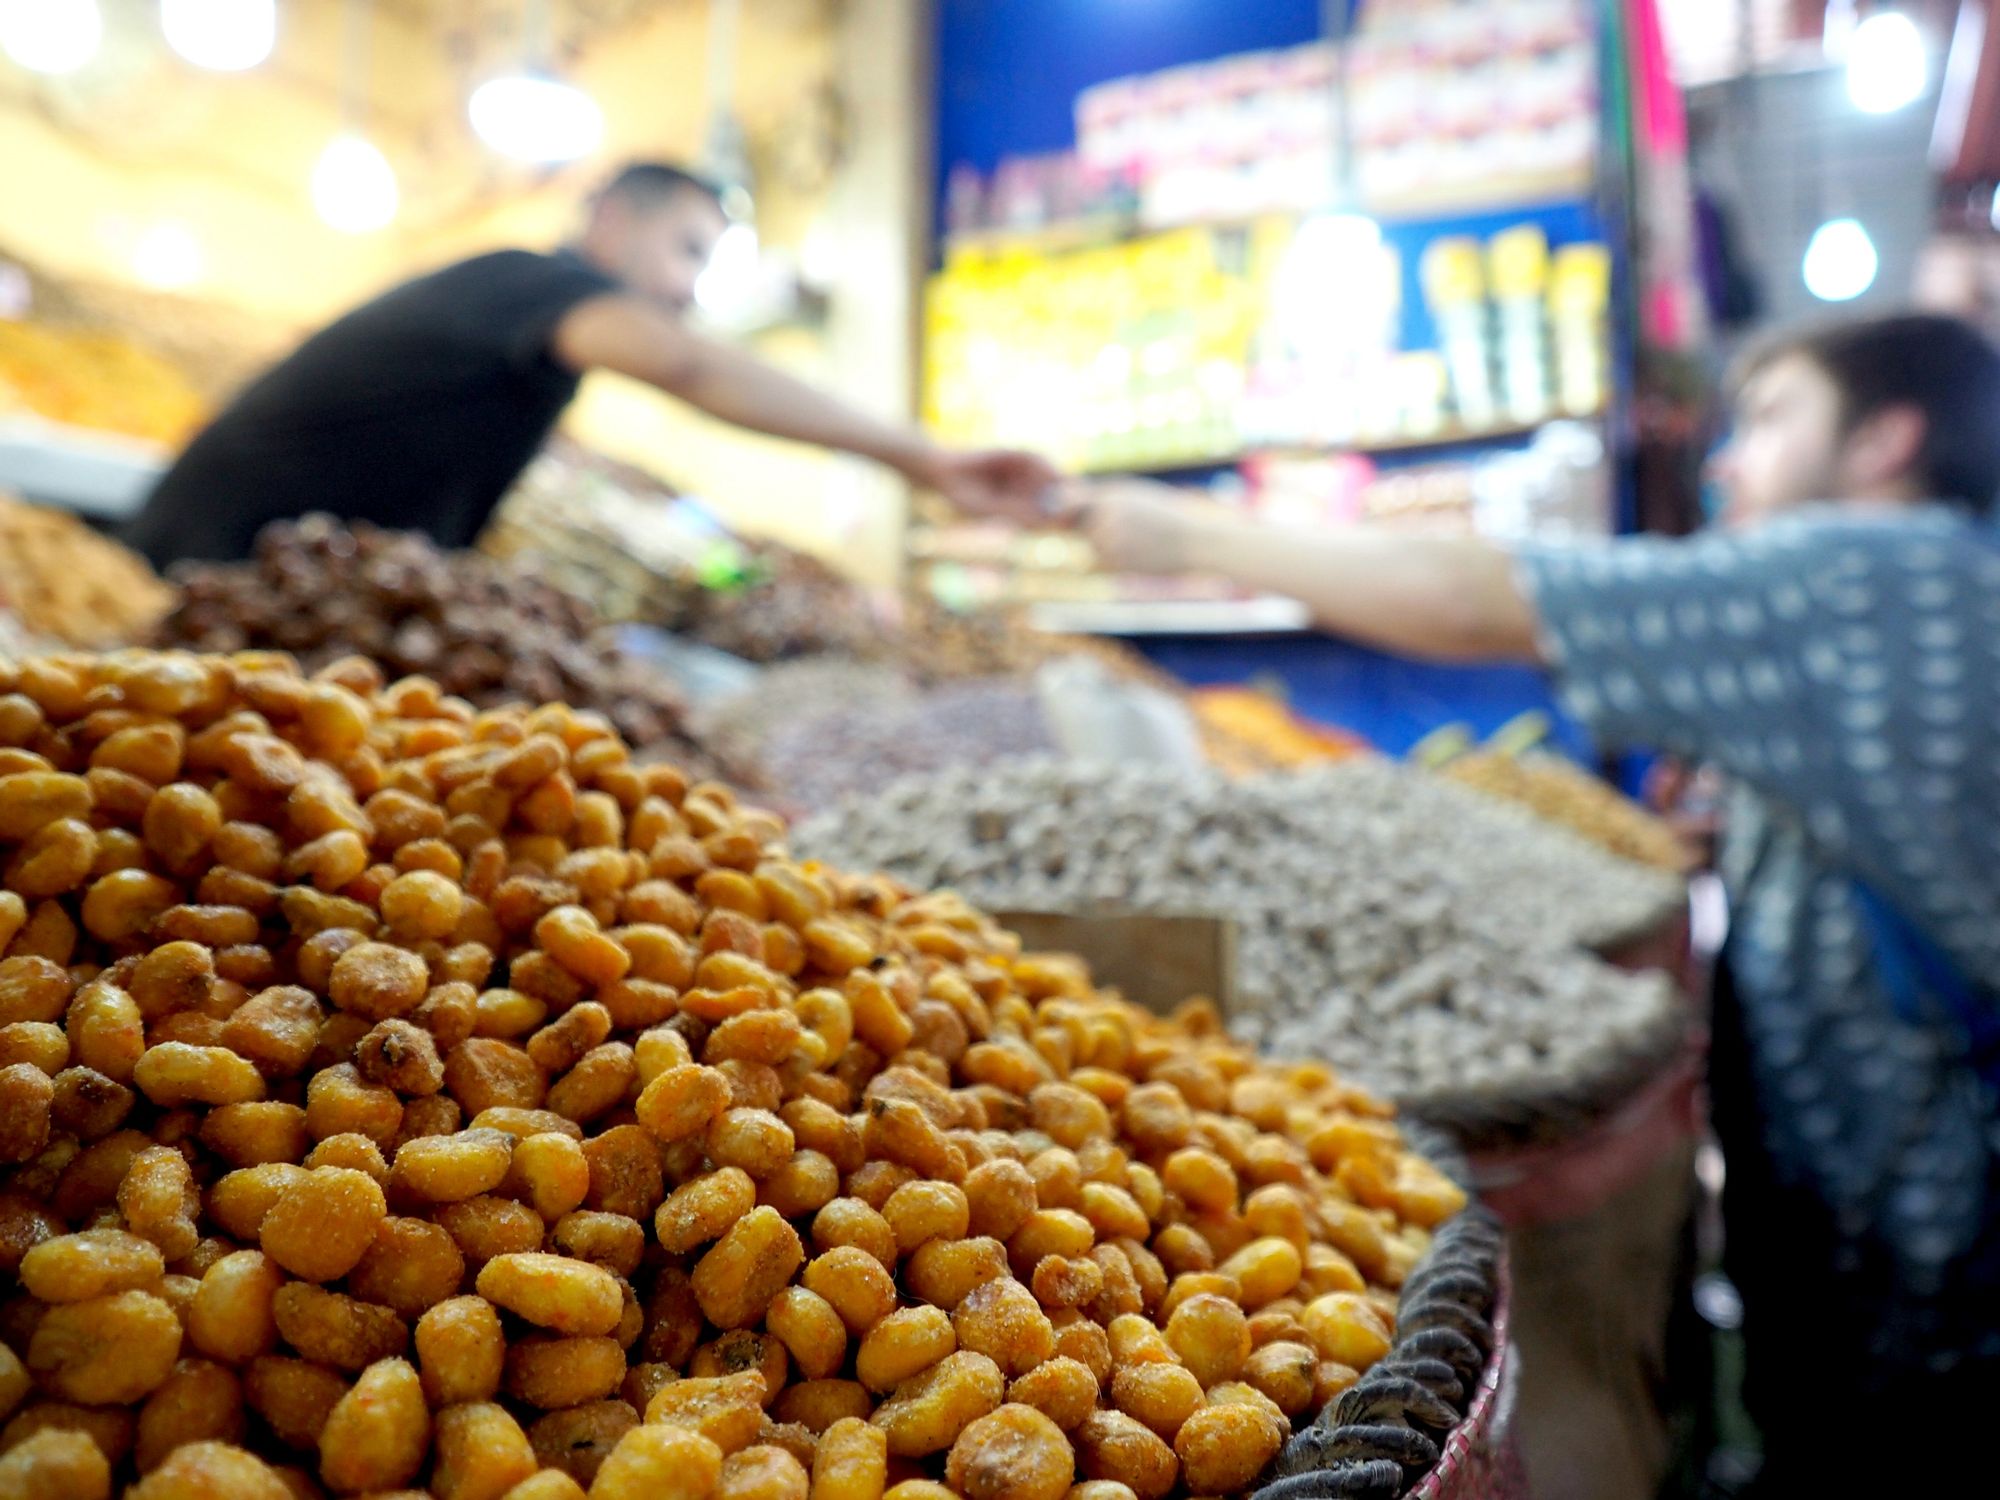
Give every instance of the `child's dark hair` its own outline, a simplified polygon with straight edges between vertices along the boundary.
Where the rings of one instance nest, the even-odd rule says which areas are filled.
[[[708,198],[720,207],[723,201],[720,187],[702,175],[672,163],[656,161],[636,161],[623,165],[597,194],[599,200],[616,197],[642,208],[657,207],[683,192],[693,192]]]
[[[2000,352],[1986,336],[1962,320],[1941,314],[1909,313],[1836,323],[1780,334],[1752,348],[1738,367],[1738,384],[1785,358],[1800,356],[1822,369],[1840,391],[1843,427],[1848,430],[1884,409],[1909,405],[1922,413],[1926,428],[1916,467],[1927,497],[1982,516],[1990,513],[2000,492]]]

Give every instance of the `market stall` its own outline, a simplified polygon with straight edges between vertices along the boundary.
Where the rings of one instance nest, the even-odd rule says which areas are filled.
[[[940,40],[941,257],[926,305],[927,408],[941,431],[1044,445],[1087,472],[1162,476],[1284,525],[1371,523],[1529,540],[1612,535],[1633,522],[1623,455],[1639,309],[1630,257],[1632,95],[1653,62],[1631,39],[1623,6],[1554,0],[1508,7],[1279,5],[1186,16],[1163,28],[1111,12],[1061,17],[1061,7],[1013,4],[1006,25],[949,17]],[[1081,545],[1063,536],[1007,533],[942,518],[911,530],[912,573],[944,599],[1028,600],[1048,626],[1124,637],[1184,681],[1222,685],[1274,674],[1304,710],[1399,753],[1453,718],[1490,733],[1524,710],[1551,708],[1544,686],[1526,672],[1438,669],[1327,643],[1278,600],[1241,598],[1214,582],[1106,577]],[[1057,69],[1033,69],[1007,51],[1045,33],[1062,36]],[[1145,63],[1107,79],[1098,70],[1117,57]],[[1346,40],[1324,40],[1331,16]]]
[[[1379,1089],[1413,1121],[1445,1125],[1452,1138],[1417,1133],[1454,1171],[1490,1180],[1505,1201],[1509,1185],[1494,1176],[1493,1163],[1562,1147],[1591,1131],[1616,1128],[1627,1101],[1646,1096],[1645,1081],[1681,1046],[1692,1020],[1675,989],[1657,974],[1625,977],[1591,955],[1653,930],[1678,909],[1680,884],[1672,873],[1625,860],[1604,845],[1630,849],[1636,812],[1621,819],[1567,782],[1553,794],[1547,784],[1565,774],[1490,763],[1494,751],[1465,763],[1452,778],[1358,753],[1350,742],[1277,724],[1269,699],[1224,710],[1215,721],[1239,743],[1261,751],[1256,766],[1236,765],[1234,779],[1199,757],[1160,761],[1153,770],[1093,768],[1090,755],[1057,763],[1040,739],[1011,746],[993,741],[993,705],[1008,693],[1034,701],[1034,674],[1050,671],[1049,642],[1036,632],[967,634],[967,621],[939,617],[935,632],[921,615],[874,644],[870,656],[840,655],[818,640],[796,660],[758,665],[737,659],[763,693],[737,701],[731,713],[686,715],[656,663],[624,654],[602,633],[593,634],[593,606],[547,582],[525,553],[510,563],[440,552],[411,538],[345,531],[321,520],[274,532],[256,563],[188,570],[173,586],[180,592],[164,628],[166,638],[209,649],[289,650],[326,665],[320,680],[329,703],[342,692],[372,693],[381,669],[363,663],[357,650],[402,671],[428,666],[438,680],[489,704],[532,697],[546,681],[552,694],[588,711],[579,720],[578,756],[608,731],[609,722],[632,726],[654,769],[635,772],[647,786],[690,762],[724,766],[743,744],[768,742],[789,714],[805,729],[821,773],[858,777],[816,804],[830,810],[790,838],[783,847],[827,865],[886,870],[918,889],[944,883],[988,907],[1088,915],[1107,910],[1204,911],[1233,922],[1241,943],[1228,1012],[1185,1011],[1177,1024],[1196,1046],[1254,1045],[1277,1056],[1315,1056],[1354,1086]],[[1275,1497],[1317,1491],[1301,1476],[1330,1464],[1349,1474],[1354,1493],[1465,1493],[1468,1482],[1518,1483],[1508,1412],[1523,1399],[1508,1371],[1505,1309],[1488,1230],[1468,1230],[1463,1244],[1442,1234],[1428,1247],[1434,1268],[1393,1267],[1398,1251],[1357,1251],[1357,1241],[1340,1241],[1343,1255],[1389,1254],[1384,1266],[1393,1288],[1400,1273],[1403,1290],[1387,1357],[1358,1356],[1373,1371],[1346,1393],[1313,1388],[1303,1409],[1328,1414],[1317,1424],[1288,1421],[1295,1433],[1272,1469],[1254,1461]],[[347,848],[336,830],[313,841],[313,853],[286,857],[300,891],[318,886],[328,901],[382,903],[374,917],[341,917],[393,944],[410,937],[396,923],[423,920],[401,897],[417,894],[412,876],[461,868],[471,883],[476,851],[470,847],[441,864],[408,863],[387,846]],[[565,968],[539,940],[511,956],[507,989],[488,989],[491,1006],[519,1006],[523,1018],[474,1021],[476,1033],[495,1043],[539,1049],[556,1013],[591,1015],[591,981]],[[566,815],[532,787],[514,803],[535,828],[563,825],[579,832],[587,803],[611,834],[637,817],[637,782],[625,790],[612,772],[626,762],[617,757],[591,756],[604,792],[573,776],[575,808]],[[414,733],[428,764],[462,733],[468,714],[426,677],[379,691],[374,712],[394,721],[429,712],[440,729]],[[237,658],[243,664],[213,681],[239,680],[280,735],[296,735],[299,751],[316,753],[312,715],[293,722],[286,707],[303,690],[282,688],[285,660],[265,653]],[[975,933],[955,898],[915,898],[909,914],[884,932],[907,932],[922,954],[955,950]],[[149,663],[223,658],[109,657],[102,668],[25,666],[16,693],[24,703],[56,691],[39,673],[96,669],[148,681]],[[567,1407],[535,1417],[533,1387],[505,1388],[529,1449],[573,1429]],[[216,981],[248,985],[290,982],[261,966],[252,982],[249,949],[277,955],[279,934],[232,946],[228,973],[216,969]],[[688,1016],[684,1000],[653,1021],[620,1022],[579,1055],[576,1067],[592,1074],[639,1037],[618,1040],[619,1027]],[[914,753],[916,769],[934,763],[930,782],[905,782],[881,791],[884,758],[929,733],[928,748]],[[699,902],[735,889],[728,862],[707,855],[682,876]],[[787,1450],[786,1423],[816,1421],[806,1395],[779,1398],[760,1448]],[[545,903],[585,875],[586,851],[574,850],[546,877],[555,881],[538,899]],[[1196,1260],[1177,1264],[1154,1234],[1153,1254],[1166,1268],[1170,1302],[1175,1276],[1216,1277]],[[705,949],[743,907],[693,912]],[[179,1027],[173,1035],[193,1048],[229,1050],[228,1034]],[[1196,719],[1142,666],[1126,666],[1127,679]],[[687,815],[714,798],[718,809],[737,808],[717,782],[686,793]],[[1043,1003],[1062,1008],[1082,995],[1071,978],[1053,979]],[[304,921],[300,896],[267,909],[266,923]],[[369,786],[416,785],[390,764],[366,773]],[[1090,644],[1068,663],[1106,674],[1106,650]],[[1100,1066],[1071,1053],[1055,1076],[1092,1076]],[[785,976],[792,961],[763,945],[745,973],[774,963]],[[890,732],[844,740],[832,726],[888,724]],[[67,897],[45,898],[23,915],[50,923]],[[466,911],[488,899],[467,884],[458,921],[438,942],[457,936]],[[212,896],[233,892],[240,880],[233,867],[204,885]],[[1073,1454],[1111,1439],[1064,1428]],[[11,963],[35,952],[31,923],[9,949]],[[594,1444],[588,1464],[618,1449],[622,1428]],[[1318,1326],[1313,1303],[1288,1314],[1302,1319],[1309,1348]],[[59,1424],[41,1406],[22,1410],[44,1415],[17,1429],[22,1435]],[[133,1120],[160,1106],[143,1087],[136,1088]],[[753,870],[760,882],[775,877],[775,844]],[[450,791],[453,806],[484,806],[470,786]],[[878,900],[865,893],[892,888],[858,881],[843,900]],[[1076,1457],[1110,1475],[1129,1459]],[[732,574],[689,586],[739,589],[744,580]],[[1239,1253],[1210,1243],[1225,1278]],[[532,604],[542,624],[523,631],[518,610]],[[687,618],[728,622],[734,616],[695,607]],[[586,1088],[583,1076],[551,1078],[547,1087]],[[947,731],[956,714],[973,716],[956,742]],[[763,585],[782,590],[794,575],[778,568]],[[1379,1134],[1364,1109],[1356,1127],[1367,1141]],[[1003,641],[1036,642],[1033,653],[1010,655]],[[79,1075],[56,1068],[50,1085],[68,1088]],[[807,975],[791,974],[786,992],[804,996]],[[1053,1035],[1023,1032],[1024,1044],[1053,1045]],[[1252,1244],[1262,1222],[1242,1204]],[[897,695],[912,715],[899,719],[886,705]],[[358,803],[367,826],[375,826],[377,804]],[[582,900],[616,913],[620,897]],[[256,1450],[279,1462],[295,1454],[281,1447]],[[1559,1016],[1592,1018],[1590,1027],[1557,1024]],[[1469,1166],[1456,1155],[1464,1143],[1478,1148]],[[814,1377],[799,1389],[817,1392],[832,1378]],[[741,717],[756,702],[761,731]],[[508,626],[489,619],[504,599]],[[475,1110],[461,1098],[462,1118],[476,1126]],[[93,701],[113,702],[119,690],[108,686]],[[756,825],[767,845],[777,822]],[[356,1284],[345,1295],[362,1297],[373,1283]],[[1243,1041],[1223,1043],[1222,1022]],[[768,922],[773,894],[748,899],[763,902]],[[454,1235],[449,1215],[438,1218],[444,1234]],[[51,1117],[59,1130],[70,1116],[58,1110]],[[1523,798],[1529,806],[1508,807],[1504,797]],[[308,1157],[304,1170],[332,1164]],[[1187,1462],[1170,1442],[1160,1450]],[[974,670],[954,677],[947,663]],[[978,943],[1018,943],[983,935]],[[1081,975],[1058,965],[1050,975]],[[406,1095],[406,1109],[427,1095]],[[1290,762],[1296,769],[1279,772],[1269,767]],[[171,906],[174,898],[163,889],[157,898]]]
[[[429,1491],[443,1500],[1313,1500],[1325,1496],[1520,1498],[1551,1432],[1592,1463],[1607,1419],[1581,1394],[1552,1401],[1550,1240],[1595,1235],[1623,1191],[1686,1148],[1703,1021],[1675,966],[1689,863],[1671,833],[1577,764],[1503,743],[1404,760],[1441,722],[1484,736],[1548,699],[1538,674],[1422,668],[1325,642],[1293,601],[1105,577],[1073,536],[966,524],[848,481],[831,463],[716,439],[628,385],[597,378],[469,550],[318,513],[268,527],[248,559],[152,569],[63,508],[108,523],[253,361],[205,366],[179,308],[76,315],[71,293],[125,252],[81,235],[76,183],[129,194],[144,166],[0,96],[0,128],[54,205],[31,248],[72,262],[1,330],[0,541],[0,1495],[49,1500]],[[902,118],[866,95],[873,7],[798,3],[706,32],[713,108],[655,100],[658,58],[697,52],[690,14],[578,7],[562,65],[609,101],[620,149],[672,139],[734,169],[796,297],[733,328],[779,360],[889,409],[909,363],[902,332],[856,327],[906,294],[924,303],[922,409],[942,440],[1044,449],[1083,474],[1175,477],[1267,517],[1549,540],[1618,530],[1630,219],[1613,187],[1622,50],[1611,5],[1362,7],[1351,38],[1326,46],[1316,3],[1210,9],[1198,36],[1043,4],[1032,67],[960,6],[941,29],[939,263],[890,293],[860,276],[915,245]],[[317,47],[296,81],[262,74],[213,118],[163,117],[162,150],[202,143],[220,185],[175,223],[216,260],[176,293],[290,334],[377,278],[505,237],[551,237],[583,169],[499,166],[410,122],[497,47],[486,20],[415,2],[374,16],[412,117],[386,116],[378,156],[425,170],[403,226],[353,232],[269,189],[299,139],[357,121],[354,51]],[[123,41],[137,99],[174,95],[153,41]],[[1637,1279],[1607,1269],[1572,1302],[1593,1309]],[[332,7],[301,5],[300,39],[330,39]],[[997,71],[1021,83],[1007,110],[981,91]]]

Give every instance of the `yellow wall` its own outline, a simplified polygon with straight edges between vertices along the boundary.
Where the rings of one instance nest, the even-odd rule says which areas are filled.
[[[389,231],[357,238],[332,232],[312,214],[306,183],[316,155],[338,123],[339,0],[287,0],[278,54],[263,68],[242,76],[206,75],[175,60],[153,34],[150,3],[107,4],[112,34],[104,56],[77,80],[38,81],[0,58],[0,245],[60,275],[96,282],[133,282],[132,247],[146,226],[168,218],[190,226],[204,247],[206,272],[190,294],[253,315],[275,331],[305,330],[406,273],[499,244],[555,245],[572,229],[578,200],[614,161],[629,156],[696,157],[707,120],[706,6],[686,0],[621,29],[584,38],[569,70],[605,107],[609,136],[598,159],[549,173],[504,164],[473,141],[462,110],[471,82],[506,59],[506,38],[441,33],[414,20],[424,7],[378,5],[373,34],[369,132],[398,169],[404,212]],[[878,581],[894,576],[901,495],[842,459],[745,437],[629,384],[593,377],[570,417],[579,435],[709,499],[745,529],[772,533]],[[759,175],[758,230],[766,244],[796,247],[816,225],[854,241],[857,213],[872,214],[906,244],[917,182],[870,169],[875,187],[862,207],[845,168],[830,181],[798,181],[800,102],[835,83],[863,48],[841,27],[865,20],[880,55],[883,25],[908,27],[908,8],[875,0],[745,0],[735,100]],[[907,369],[849,338],[801,328],[759,341],[769,356],[888,415],[909,411]],[[911,118],[870,98],[856,116],[870,130],[911,134]],[[878,263],[836,292],[834,330],[861,281],[904,272]],[[558,0],[559,36],[577,36]],[[872,143],[856,135],[854,157],[867,162]]]

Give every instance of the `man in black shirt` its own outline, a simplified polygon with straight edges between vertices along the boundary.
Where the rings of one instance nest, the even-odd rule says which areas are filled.
[[[1029,510],[1058,476],[1043,459],[1024,453],[947,451],[909,427],[877,420],[687,326],[695,285],[728,221],[714,189],[689,173],[661,163],[625,167],[595,199],[577,244],[550,255],[513,249],[478,256],[405,283],[337,320],[248,387],[179,457],[128,529],[127,539],[160,567],[180,558],[230,559],[248,556],[255,534],[269,521],[319,511],[427,533],[447,548],[469,546],[592,368],[641,379],[739,427],[871,457],[971,512]]]

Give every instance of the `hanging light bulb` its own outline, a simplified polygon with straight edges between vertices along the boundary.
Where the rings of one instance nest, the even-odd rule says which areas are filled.
[[[1883,10],[1870,15],[1856,26],[1848,43],[1846,73],[1850,101],[1865,113],[1886,114],[1902,108],[1921,98],[1928,80],[1928,62],[1922,35],[1910,17],[1896,10]]]
[[[346,234],[365,234],[386,227],[395,217],[399,202],[398,184],[393,169],[384,154],[364,136],[345,131],[331,139],[316,162],[311,179],[311,196],[316,211],[329,226]]]
[[[95,57],[103,38],[103,19],[97,0],[0,0],[0,49],[19,67],[41,74],[64,75],[84,67]]]
[[[1807,290],[1824,302],[1845,302],[1860,296],[1873,285],[1879,266],[1879,255],[1865,227],[1855,218],[1845,217],[1826,221],[1814,233],[1803,258],[1802,273]]]
[[[372,0],[344,0],[339,110],[342,127],[324,148],[310,176],[310,196],[323,222],[341,233],[360,235],[382,229],[394,219],[400,202],[396,175],[385,154],[368,139],[362,128],[369,91]]]
[[[473,130],[486,144],[504,155],[532,163],[553,164],[575,160],[593,152],[602,140],[604,125],[602,110],[585,91],[543,73],[523,72],[492,79],[476,88],[468,104]]]
[[[266,60],[274,49],[276,30],[276,0],[161,0],[161,27],[171,48],[188,62],[210,71],[233,72],[251,69]]]
[[[203,272],[204,258],[202,248],[193,231],[184,223],[169,220],[154,224],[140,235],[133,248],[132,262],[135,273],[146,285],[165,290],[177,290],[189,287],[199,280]]]

